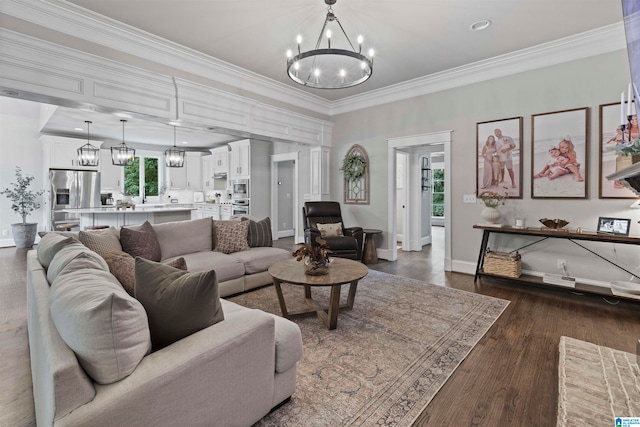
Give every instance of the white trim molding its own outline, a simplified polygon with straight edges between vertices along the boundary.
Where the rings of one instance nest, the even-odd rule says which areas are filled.
[[[2,13],[66,34],[119,51],[190,73],[301,108],[329,116],[345,113],[462,86],[623,49],[626,45],[624,30],[622,21],[550,42],[458,67],[335,101],[331,101],[223,61],[83,8],[72,3],[48,0],[2,0]]]

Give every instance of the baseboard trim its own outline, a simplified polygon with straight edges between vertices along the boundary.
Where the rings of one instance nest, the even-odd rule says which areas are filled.
[[[294,236],[294,230],[283,230],[277,232],[277,238],[281,238],[292,237]]]
[[[15,246],[13,239],[0,239],[0,248],[11,247]]]

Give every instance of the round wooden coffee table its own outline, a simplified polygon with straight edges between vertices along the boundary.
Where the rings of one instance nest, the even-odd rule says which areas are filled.
[[[316,313],[319,319],[331,330],[337,328],[337,319],[339,310],[353,308],[358,281],[368,274],[368,268],[360,262],[339,258],[334,258],[328,274],[319,276],[305,275],[302,261],[298,262],[293,257],[292,259],[275,263],[268,270],[273,279],[283,317],[290,319],[295,316],[306,315],[310,313]],[[287,310],[281,287],[282,282],[291,284],[304,286],[305,301],[310,309],[291,312]],[[312,298],[310,289],[315,286],[331,286],[329,308],[321,308]],[[340,296],[341,286],[350,282],[347,304],[340,307]]]

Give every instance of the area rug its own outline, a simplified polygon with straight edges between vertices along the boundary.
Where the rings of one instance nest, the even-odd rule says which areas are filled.
[[[566,427],[573,426],[615,426],[614,419],[620,417],[640,417],[640,373],[636,360],[636,355],[602,346],[563,336],[559,345],[559,379],[558,426]]]
[[[508,305],[508,301],[439,286],[370,270],[367,276],[360,281],[353,309],[339,312],[337,330],[328,330],[315,315],[294,319],[302,331],[304,354],[298,365],[297,387],[291,401],[265,417],[255,426],[410,426],[446,381]],[[235,303],[281,315],[274,286],[270,286],[232,298]],[[306,309],[302,287],[283,283],[283,294],[289,310]],[[328,305],[329,289],[313,288],[313,296],[323,307]],[[348,286],[343,286],[341,303],[345,303]]]

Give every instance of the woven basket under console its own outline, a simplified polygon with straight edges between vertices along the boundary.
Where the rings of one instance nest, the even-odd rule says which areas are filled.
[[[513,278],[519,278],[521,274],[521,257],[518,252],[512,253],[506,253],[494,251],[487,249],[484,259],[483,269],[484,273],[498,275]]]

